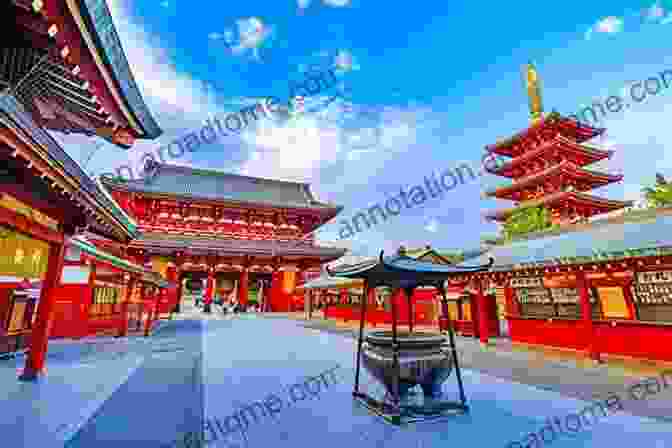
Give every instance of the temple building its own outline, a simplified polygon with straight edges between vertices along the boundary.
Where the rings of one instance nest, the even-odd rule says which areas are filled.
[[[107,275],[101,266],[106,265],[119,289],[125,288],[129,293],[120,297],[112,325],[123,334],[129,321],[127,305],[133,282],[150,294],[152,304],[151,317],[143,322],[152,322],[161,296],[158,291],[167,285],[144,267],[128,263],[86,242],[73,241],[73,236],[85,232],[123,246],[138,236],[137,225],[115,202],[101,184],[89,178],[47,130],[101,137],[125,149],[137,139],[154,139],[162,133],[148,110],[135,83],[105,2],[101,0],[8,0],[0,4],[0,22],[6,35],[0,50],[0,227],[0,355],[5,356],[29,349],[21,379],[33,380],[43,373],[49,338],[61,327],[59,320],[91,322],[91,312],[97,309],[96,281],[90,275],[94,266],[100,266],[100,280]],[[76,278],[80,284],[87,282],[86,297],[63,294],[64,284]],[[67,255],[74,246],[80,248],[80,256],[72,262],[80,266],[68,266]],[[80,337],[89,331],[82,325],[77,331]]]
[[[185,286],[206,281],[205,300],[210,302],[217,291],[228,293],[235,289],[238,303],[244,306],[248,303],[251,285],[255,290],[260,281],[264,286],[261,300],[265,311],[288,311],[300,305],[294,302],[294,289],[303,279],[305,272],[319,270],[320,265],[337,259],[346,253],[344,249],[317,246],[311,233],[338,214],[343,208],[318,201],[311,192],[308,184],[258,178],[167,164],[159,164],[151,181],[103,178],[103,183],[112,196],[137,223],[141,235],[129,244],[127,254],[141,264],[150,264],[154,270],[165,274],[168,280],[178,284],[178,301],[183,295]]]
[[[535,68],[530,63],[527,67],[527,84],[531,107],[532,123],[530,127],[510,138],[486,147],[487,152],[511,158],[508,162],[496,167],[485,168],[492,174],[512,179],[513,183],[486,192],[484,196],[515,201],[516,207],[490,212],[486,217],[491,220],[504,221],[521,207],[542,206],[550,211],[553,223],[563,225],[630,206],[631,202],[606,199],[591,195],[585,192],[622,180],[622,175],[614,175],[586,169],[585,166],[611,157],[613,153],[585,142],[602,134],[604,130],[588,126],[554,112],[543,115],[539,83]]]

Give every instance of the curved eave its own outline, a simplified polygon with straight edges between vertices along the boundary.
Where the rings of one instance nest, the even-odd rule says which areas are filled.
[[[484,193],[486,197],[496,197],[502,199],[510,199],[512,194],[536,186],[550,176],[554,176],[560,174],[582,180],[590,180],[591,187],[589,189],[597,188],[614,182],[618,182],[623,179],[623,175],[615,175],[605,174],[581,168],[570,162],[565,161],[548,168],[542,171],[521,179],[514,183],[488,191]]]
[[[459,274],[482,272],[490,269],[494,263],[494,259],[490,258],[489,263],[485,265],[472,266],[450,265],[440,265],[433,263],[418,261],[412,258],[405,256],[385,257],[382,251],[380,257],[380,262],[386,269],[394,272],[427,275],[447,276]]]
[[[78,202],[84,203],[95,210],[96,215],[103,218],[112,228],[115,232],[116,238],[129,240],[137,237],[137,227],[128,218],[115,201],[110,198],[81,168],[54,139],[49,133],[35,123],[32,117],[14,97],[9,95],[0,95],[0,124],[8,127],[25,147],[25,151],[31,157],[38,158],[63,179],[60,183],[73,192],[77,192]]]
[[[223,257],[234,257],[244,255],[267,257],[275,256],[282,257],[294,257],[317,258],[324,263],[332,261],[342,257],[346,253],[346,249],[317,246],[297,246],[290,244],[275,245],[270,241],[246,240],[229,240],[225,238],[207,237],[203,238],[180,235],[171,235],[163,237],[159,240],[144,240],[142,234],[139,239],[132,241],[128,247],[149,251],[166,252],[178,251],[190,254],[216,254]]]
[[[551,153],[551,148],[556,147],[563,150],[572,152],[584,158],[587,161],[575,165],[580,166],[588,165],[602,160],[611,158],[614,152],[610,150],[604,150],[583,144],[578,144],[558,134],[553,140],[549,140],[534,150],[521,155],[494,169],[490,168],[486,166],[486,171],[491,174],[510,178],[514,177],[513,170],[518,166],[526,162],[532,161],[536,159],[544,159],[546,154]]]
[[[168,192],[154,192],[145,190],[131,186],[126,183],[120,183],[112,180],[104,176],[99,177],[102,184],[109,190],[127,193],[134,193],[141,194],[148,198],[172,200],[191,200],[217,204],[222,206],[231,205],[235,207],[248,208],[268,208],[275,209],[279,208],[287,210],[298,211],[304,211],[308,210],[324,215],[325,222],[331,219],[343,210],[344,206],[334,206],[322,203],[305,205],[267,202],[260,202],[230,199],[229,198],[215,199],[198,195],[180,194],[172,194]]]
[[[363,285],[363,280],[359,279],[350,279],[335,277],[337,278],[327,277],[320,277],[297,287],[295,291],[300,293],[306,290],[316,289],[343,288],[361,288]]]
[[[517,207],[513,207],[485,213],[485,218],[489,220],[500,221],[506,220],[513,212],[523,207],[535,207],[540,205],[551,206],[557,202],[570,201],[575,203],[584,204],[599,209],[598,215],[600,213],[616,210],[633,205],[633,201],[623,201],[606,199],[595,196],[574,192],[563,192],[565,191],[546,196],[540,199],[527,202]]]
[[[81,250],[86,254],[91,257],[102,262],[108,263],[117,268],[130,272],[146,275],[149,272],[143,267],[117,257],[99,249],[92,244],[79,238],[74,237],[70,239],[69,243]]]
[[[411,275],[417,275],[431,278],[434,280],[444,279],[454,275],[478,272],[488,270],[494,262],[492,259],[489,264],[478,266],[466,266],[442,265],[434,263],[418,261],[413,258],[406,256],[399,256],[385,257],[382,251],[378,260],[371,260],[343,269],[332,270],[326,269],[328,274],[332,277],[359,278],[366,278],[370,276],[380,275],[383,276],[396,273],[400,275],[404,278]]]
[[[569,131],[577,137],[579,137],[579,143],[589,140],[605,132],[606,129],[592,127],[581,123],[568,117],[563,116],[556,111],[549,113],[541,120],[520,131],[513,136],[502,140],[494,144],[486,146],[486,151],[505,156],[515,156],[511,150],[511,146],[532,133],[546,126],[557,125]]]
[[[70,12],[81,34],[91,38],[95,47],[95,51],[102,61],[103,66],[98,68],[102,73],[106,72],[110,74],[114,85],[107,87],[116,91],[116,97],[123,102],[118,106],[132,115],[129,121],[140,127],[138,138],[153,139],[159,137],[162,132],[149,110],[142,96],[132,73],[105,0],[66,0]],[[97,65],[101,65],[97,59]],[[77,20],[80,16],[82,20]]]
[[[351,265],[346,267],[336,268],[332,270],[327,267],[324,268],[330,276],[333,277],[358,278],[356,276],[372,271],[379,266],[379,260],[374,259]]]

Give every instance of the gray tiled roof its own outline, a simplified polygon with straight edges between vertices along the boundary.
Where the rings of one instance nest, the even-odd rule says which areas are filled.
[[[186,250],[190,252],[207,253],[215,253],[229,255],[238,255],[285,256],[289,255],[314,256],[335,259],[345,255],[346,249],[315,246],[306,244],[300,245],[294,243],[259,240],[237,240],[224,238],[202,237],[192,237],[179,235],[173,236],[158,236],[144,234],[130,244],[134,247],[157,247],[174,250]]]
[[[621,223],[607,224],[579,232],[565,233],[548,237],[514,242],[508,245],[495,247],[478,259],[470,260],[470,263],[484,262],[489,256],[495,259],[493,270],[504,271],[539,266],[562,264],[577,264],[626,258],[636,256],[659,255],[672,253],[672,216],[662,216],[643,222]]]
[[[326,272],[333,277],[360,278],[365,278],[369,276],[390,277],[404,277],[428,275],[429,276],[438,276],[485,270],[491,267],[488,260],[480,266],[475,266],[471,264],[449,265],[420,261],[405,255],[382,256],[378,259],[373,259],[354,265],[340,266]]]
[[[107,68],[112,74],[123,96],[124,101],[146,134],[145,138],[153,139],[161,135],[162,131],[152,116],[141,94],[133,76],[110,14],[106,0],[77,0],[87,29],[94,41],[99,53],[102,57]]]
[[[174,195],[200,199],[239,202],[268,205],[278,207],[323,209],[333,210],[334,214],[340,211],[342,207],[320,202],[315,199],[310,191],[308,184],[251,177],[222,172],[214,170],[206,170],[168,164],[160,164],[156,175],[148,182],[141,180],[131,180],[124,182],[115,182],[105,179],[107,185],[114,185],[128,190],[149,193]]]

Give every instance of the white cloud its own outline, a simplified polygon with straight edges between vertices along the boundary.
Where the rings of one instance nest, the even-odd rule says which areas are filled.
[[[326,5],[334,7],[343,7],[349,5],[350,1],[351,0],[323,0]]]
[[[291,180],[303,180],[319,175],[319,170],[324,163],[334,163],[339,149],[339,136],[337,128],[321,126],[315,118],[310,116],[303,116],[289,122],[282,126],[276,126],[269,123],[259,123],[257,133],[248,133],[243,137],[248,144],[259,147],[241,169],[241,173],[264,177],[275,177]]]
[[[346,50],[339,50],[337,54],[334,59],[334,64],[339,70],[346,71],[355,71],[360,69],[360,65],[355,62],[354,57],[350,51]]]
[[[661,6],[660,2],[655,2],[651,7],[647,8],[643,11],[643,15],[646,20],[650,21],[657,22],[664,18],[666,14],[665,9]]]
[[[597,22],[595,30],[596,32],[609,33],[616,33],[622,31],[623,27],[623,20],[620,18],[612,16],[603,19]]]
[[[260,60],[259,48],[269,39],[272,34],[272,28],[265,25],[259,18],[251,17],[252,18],[241,19],[236,21],[238,28],[239,39],[237,45],[232,47],[233,54],[243,54],[250,51],[255,59]]]
[[[624,22],[622,18],[614,16],[610,16],[602,19],[592,26],[586,31],[585,36],[586,40],[590,40],[594,32],[595,33],[601,33],[614,34],[622,31],[623,29]]]
[[[436,233],[439,229],[439,223],[437,219],[433,218],[429,220],[429,221],[425,227],[425,230],[432,233]]]

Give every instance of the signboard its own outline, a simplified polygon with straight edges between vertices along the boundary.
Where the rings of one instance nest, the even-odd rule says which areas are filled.
[[[530,278],[512,278],[510,281],[510,286],[513,288],[530,288],[543,287],[543,278],[539,277],[532,277]]]
[[[624,296],[622,287],[603,287],[601,288],[597,288],[599,296],[602,302],[603,313],[605,318],[620,318],[627,319],[631,316]]]
[[[35,278],[39,279],[43,278],[46,273],[49,253],[49,244],[43,241],[35,239],[6,227],[0,226],[0,229],[5,232],[6,237],[0,240],[0,274],[7,276],[14,276],[22,278]]]

